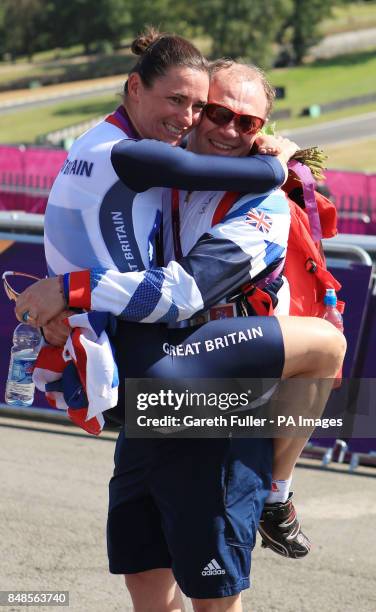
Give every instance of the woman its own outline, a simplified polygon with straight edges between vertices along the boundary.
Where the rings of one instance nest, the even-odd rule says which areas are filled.
[[[117,446],[115,475],[111,483],[111,503],[109,523],[109,551],[112,572],[125,574],[137,610],[169,609],[168,597],[182,609],[171,571],[167,569],[172,566],[180,586],[193,600],[194,609],[240,610],[240,590],[247,587],[251,548],[254,542],[254,533],[269,484],[271,449],[269,441],[252,441],[252,447],[244,441],[214,440],[128,440],[126,445],[121,435]],[[134,197],[128,185],[110,181],[122,174],[121,158],[126,142],[115,141],[115,131],[105,139],[108,130],[102,125],[97,133],[84,136],[73,149],[76,161],[71,156],[57,188],[52,191],[48,207],[55,207],[54,198],[60,194],[59,221],[47,211],[47,236],[55,237],[63,219],[75,225],[78,236],[100,229],[104,244],[84,251],[82,239],[73,253],[61,243],[48,244],[46,249],[51,269],[56,273],[99,264],[103,268],[130,270],[134,276],[151,262],[150,250],[158,219],[157,212],[151,216],[153,192]],[[157,136],[175,144],[192,124],[192,109],[202,103],[203,94],[198,99],[193,82],[203,70],[191,63],[177,70],[176,58],[162,68],[158,59],[162,46],[174,44],[170,39],[157,39],[146,50],[135,70],[129,77],[125,103],[126,114],[121,110],[107,122],[117,128],[130,118],[142,136]],[[314,359],[290,343],[291,329],[288,322],[272,318],[261,321],[265,331],[265,345],[251,365],[245,350],[240,370],[239,357],[242,345],[233,350],[226,363],[219,363],[205,355],[206,373],[212,368],[210,376],[249,376],[256,366],[269,367],[268,374],[273,377],[294,376],[310,371]],[[124,323],[119,335],[118,358],[125,352],[124,374],[128,376],[184,376],[180,368],[174,371],[174,360],[161,354],[161,341],[167,336],[164,325],[144,326]],[[216,164],[215,184],[227,189],[244,185],[253,163],[258,165],[258,175],[266,164],[252,159],[232,160],[212,157],[212,167]],[[318,323],[318,328],[305,329],[314,346],[324,346],[320,375],[329,376],[341,358],[341,351],[329,327]],[[229,321],[217,321],[193,330],[172,330],[181,343],[199,341],[250,325],[245,318]],[[77,196],[83,192],[82,170],[85,166],[91,174],[83,179],[97,179],[105,188],[98,216],[92,213],[98,202],[91,192],[87,199],[89,212],[78,216],[69,209],[73,194]],[[227,506],[222,510],[212,503],[219,493],[223,475],[233,474],[229,495],[234,494],[241,478],[245,498],[232,505],[237,511],[232,515]],[[36,322],[42,322],[39,307],[29,291],[24,294],[17,305],[19,317],[28,309]],[[113,163],[96,176],[100,155],[107,146],[106,155]],[[162,101],[162,109],[166,97],[183,109],[161,112],[157,101]],[[192,377],[202,375],[199,359],[191,358],[190,363]],[[265,177],[254,177],[252,187],[265,191]],[[196,556],[189,558],[187,537],[192,540]],[[153,78],[144,70],[153,55]],[[232,174],[237,170],[236,183],[227,183],[230,165]],[[243,507],[254,508],[253,515],[241,518]],[[201,474],[200,484],[188,477],[192,472]],[[191,180],[178,186],[188,189],[196,188]],[[201,495],[206,494],[204,507],[197,513]],[[209,488],[210,477],[216,483],[212,497]],[[207,555],[216,562],[211,564],[216,570],[204,569],[210,560]],[[271,160],[267,168],[278,167],[278,160]],[[194,523],[195,534],[187,530],[190,521]],[[39,292],[45,288],[46,281],[37,284]],[[173,483],[173,492],[165,489],[169,481]],[[239,461],[248,468],[239,472]],[[132,317],[139,319],[136,305]],[[128,208],[137,202],[132,209],[133,223]],[[110,240],[104,232],[110,226]],[[156,145],[150,143],[151,155]],[[132,319],[131,308],[127,315]]]

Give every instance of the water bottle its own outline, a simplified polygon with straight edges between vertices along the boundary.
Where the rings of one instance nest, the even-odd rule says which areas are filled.
[[[41,339],[41,334],[39,330],[28,325],[24,324],[20,324],[14,329],[13,340],[13,345],[11,349],[11,355],[5,395],[5,402],[10,405],[17,406],[29,406],[33,403],[35,386],[32,380],[32,372],[35,361],[38,355]]]
[[[326,308],[322,318],[325,319],[334,325],[337,329],[343,333],[344,328],[343,325],[343,319],[341,313],[337,309],[337,297],[334,289],[328,288],[325,295],[324,300],[324,304]],[[335,389],[340,387],[342,382],[342,367],[337,373],[334,380],[333,384],[333,388]]]
[[[324,300],[324,304],[326,308],[322,318],[330,322],[338,329],[343,333],[343,321],[341,313],[337,309],[337,297],[334,289],[328,288],[325,295]]]

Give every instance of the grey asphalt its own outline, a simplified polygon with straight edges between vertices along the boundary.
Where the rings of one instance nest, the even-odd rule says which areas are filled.
[[[116,95],[120,92],[120,87],[116,88],[113,84],[109,86],[101,87],[94,87],[86,91],[72,93],[67,90],[64,92],[47,96],[43,99],[41,99],[36,95],[35,99],[29,99],[10,103],[6,102],[0,103],[0,115],[14,114],[14,112],[28,110],[34,108],[46,107],[51,105],[68,101],[91,99],[95,96],[96,97],[104,96],[106,94],[114,94],[114,101],[116,101]]]
[[[376,112],[372,112],[367,114],[330,121],[312,126],[283,131],[283,135],[287,136],[297,142],[303,148],[315,145],[322,146],[335,143],[355,142],[364,139],[376,138]]]
[[[367,28],[365,29],[334,34],[327,36],[317,45],[310,50],[310,54],[316,58],[326,58],[350,52],[365,50],[375,47],[376,33],[376,28]]]
[[[108,479],[111,475],[115,435],[109,434],[96,440],[60,424],[45,424],[0,417],[0,589],[5,590],[69,590],[70,610],[77,612],[116,612],[132,610],[130,600],[123,586],[122,577],[109,575],[107,568],[105,529]],[[286,560],[261,549],[258,540],[254,555],[252,574],[254,587],[243,594],[244,612],[376,612],[376,546],[375,529],[376,507],[376,469],[362,467],[352,475],[345,466],[335,466],[325,472],[316,460],[302,460],[296,470],[294,485],[297,506],[306,531],[315,543],[314,549],[305,560]],[[4,610],[23,611],[23,607],[5,607]],[[30,610],[41,609],[31,605]]]

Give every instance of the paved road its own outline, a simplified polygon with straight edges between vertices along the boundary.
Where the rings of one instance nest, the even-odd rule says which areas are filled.
[[[94,439],[65,426],[41,424],[0,417],[0,515],[0,588],[4,590],[21,589],[33,590],[58,589],[70,591],[70,611],[79,612],[130,612],[132,608],[120,577],[108,575],[105,541],[107,482],[111,472],[115,437],[109,433],[104,438]],[[342,465],[323,472],[313,460],[303,460],[296,471],[295,484],[296,500],[305,528],[316,544],[310,556],[302,561],[285,560],[268,551],[262,550],[258,542],[254,553],[253,588],[244,594],[244,612],[354,612],[376,612],[376,549],[374,535],[376,512],[376,471],[371,468],[361,468],[352,476]],[[1,609],[23,612],[24,608],[13,607]]]
[[[58,93],[38,93],[23,100],[19,99],[15,100],[12,99],[4,101],[0,101],[0,115],[5,115],[20,111],[28,110],[34,108],[44,107],[63,102],[68,100],[71,101],[85,99],[112,93],[114,96],[114,104],[116,100],[115,96],[122,90],[122,82],[119,80],[117,84],[94,86],[83,87],[82,91],[77,91],[73,92],[68,90],[63,90]]]
[[[314,145],[322,146],[335,143],[348,142],[369,138],[376,138],[376,111],[362,115],[346,118],[306,127],[289,130],[285,130],[282,134],[287,135],[296,141],[302,148]]]
[[[327,58],[342,54],[364,50],[375,47],[376,33],[376,28],[369,28],[350,32],[343,32],[327,36],[317,45],[310,50],[310,54],[316,58]]]

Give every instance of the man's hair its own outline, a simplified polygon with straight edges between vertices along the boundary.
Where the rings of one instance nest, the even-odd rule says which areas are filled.
[[[166,33],[161,33],[156,29],[152,27],[147,27],[144,32],[137,37],[132,43],[131,48],[132,52],[141,57],[130,71],[129,74],[136,73],[140,75],[143,85],[150,89],[156,79],[166,75],[169,69],[175,67],[185,67],[209,73],[209,64],[207,60],[195,46],[183,37]],[[127,95],[127,83],[125,83],[124,90],[124,94]]]
[[[228,70],[235,66],[238,66],[244,70],[244,74],[248,74],[250,78],[258,78],[260,81],[263,87],[267,101],[266,115],[269,116],[273,105],[276,94],[275,90],[268,80],[264,71],[258,67],[252,64],[244,64],[228,58],[220,58],[209,63],[210,77],[223,70]]]

